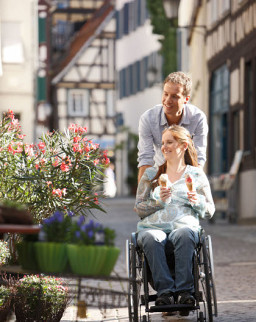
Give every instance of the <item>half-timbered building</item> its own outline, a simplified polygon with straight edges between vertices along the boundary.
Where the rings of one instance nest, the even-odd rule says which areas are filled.
[[[87,0],[80,1],[76,0],[60,1],[51,9],[51,93],[50,98],[54,113],[53,120],[53,127],[62,129],[66,127],[71,123],[75,123],[87,127],[88,133],[88,137],[93,138],[101,144],[102,148],[113,148],[114,140],[116,132],[115,121],[115,31],[115,9],[111,1],[107,0],[95,0],[91,1]]]
[[[236,212],[238,222],[245,222],[256,221],[256,201],[254,197],[256,186],[256,103],[255,95],[256,77],[256,2],[252,0],[225,0],[221,1],[211,0],[195,0],[190,11],[185,13],[185,1],[180,1],[184,6],[181,15],[187,15],[191,18],[186,22],[190,25],[205,25],[205,31],[194,28],[190,28],[188,40],[190,65],[189,69],[194,79],[194,91],[192,95],[192,103],[202,105],[208,110],[209,122],[208,161],[208,173],[213,176],[228,172],[235,155],[235,151],[243,150],[243,157],[233,197],[233,203],[232,207]]]

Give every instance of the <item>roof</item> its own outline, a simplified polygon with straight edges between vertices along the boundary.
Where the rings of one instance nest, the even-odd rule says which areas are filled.
[[[78,32],[68,48],[66,53],[56,66],[54,66],[52,72],[52,83],[57,84],[67,73],[72,67],[82,54],[90,45],[95,38],[102,32],[107,24],[112,18],[115,12],[115,8],[114,7],[109,0],[105,0],[104,4],[98,9],[95,12],[92,16],[82,27]]]

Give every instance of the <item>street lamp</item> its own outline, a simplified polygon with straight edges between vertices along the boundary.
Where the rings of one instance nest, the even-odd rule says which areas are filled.
[[[178,17],[178,12],[180,1],[181,0],[163,0],[163,5],[166,17],[171,21],[176,18]]]

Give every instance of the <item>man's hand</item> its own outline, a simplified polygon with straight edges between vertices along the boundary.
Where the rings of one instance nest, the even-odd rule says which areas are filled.
[[[151,167],[151,165],[143,165],[145,166],[141,166],[139,169],[138,176],[138,183],[139,183],[142,176],[146,169],[147,168]]]

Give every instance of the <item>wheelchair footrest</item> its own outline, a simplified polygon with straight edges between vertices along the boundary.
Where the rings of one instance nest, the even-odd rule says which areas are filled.
[[[152,306],[147,310],[145,311],[150,312],[169,312],[182,311],[187,310],[191,311],[200,309],[200,306],[191,305],[183,304],[175,304],[171,305],[156,306]]]
[[[147,303],[148,302],[156,301],[157,297],[157,294],[152,294],[154,295],[148,295]],[[144,305],[145,305],[145,295],[141,295],[141,304]]]

